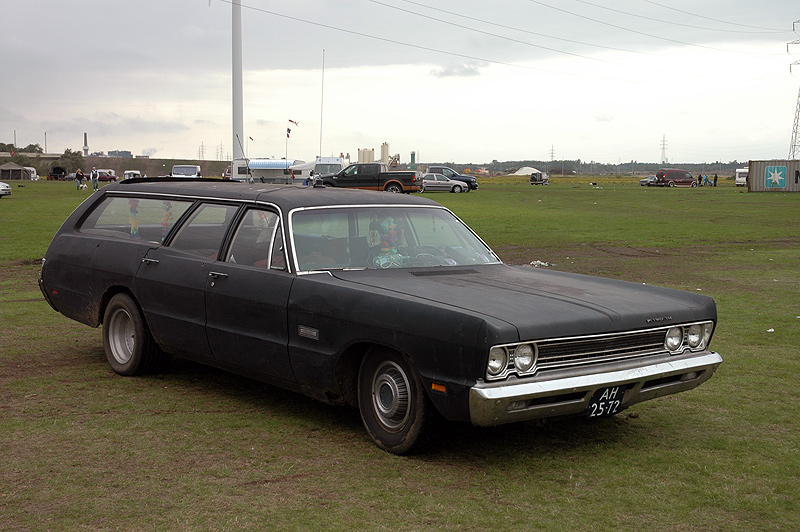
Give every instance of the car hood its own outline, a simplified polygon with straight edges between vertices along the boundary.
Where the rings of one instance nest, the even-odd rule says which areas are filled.
[[[336,271],[332,275],[341,280],[437,303],[478,315],[503,321],[516,327],[522,340],[642,329],[703,319],[716,319],[716,307],[712,298],[698,294],[609,279],[499,264],[471,267],[449,267],[412,270],[402,269],[390,270]]]

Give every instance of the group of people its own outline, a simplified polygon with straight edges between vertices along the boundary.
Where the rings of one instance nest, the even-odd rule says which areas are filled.
[[[92,182],[93,190],[98,190],[99,186],[99,173],[95,167],[93,167],[89,178]],[[76,180],[77,189],[80,190],[83,181],[87,177],[83,174],[82,169],[78,168],[76,172],[75,180]]]
[[[715,187],[717,186],[718,176],[717,174],[714,174],[712,182],[708,175],[698,175],[698,182],[699,186],[710,186]]]

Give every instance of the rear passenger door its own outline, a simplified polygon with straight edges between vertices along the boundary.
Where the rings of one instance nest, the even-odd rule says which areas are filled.
[[[212,264],[206,283],[206,296],[207,336],[213,356],[218,362],[284,381],[294,381],[288,355],[287,304],[293,277],[288,270],[281,222],[278,212],[271,209],[254,207],[246,209],[238,221],[230,243],[221,260]]]
[[[205,293],[211,266],[217,259],[228,228],[238,210],[237,206],[202,202],[187,218],[167,245],[151,248],[143,259],[136,276],[136,294],[156,342],[175,350],[203,357],[211,356],[206,334]]]

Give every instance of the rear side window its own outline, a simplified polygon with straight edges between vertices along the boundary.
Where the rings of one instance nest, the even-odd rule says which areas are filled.
[[[188,201],[170,201],[157,199],[121,197],[107,197],[91,212],[78,229],[79,232],[129,239],[142,240],[158,243],[163,243],[175,223],[192,204]]]

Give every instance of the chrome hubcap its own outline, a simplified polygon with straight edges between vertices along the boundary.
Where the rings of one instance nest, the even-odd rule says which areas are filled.
[[[380,423],[389,431],[395,432],[403,428],[407,421],[409,414],[410,388],[408,378],[400,366],[393,362],[388,361],[381,364],[374,374],[372,389],[373,408]]]

